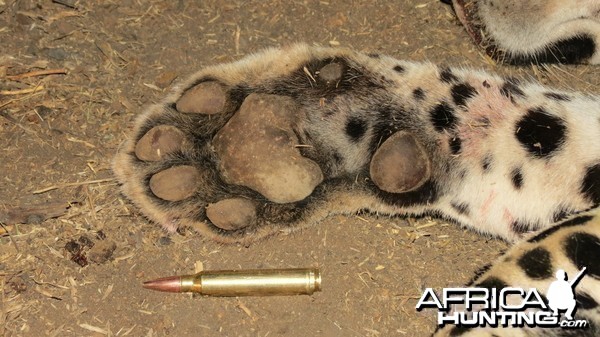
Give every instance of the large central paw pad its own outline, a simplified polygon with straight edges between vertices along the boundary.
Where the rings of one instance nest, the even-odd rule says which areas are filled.
[[[251,94],[245,100],[238,111],[217,134],[213,140],[213,144],[220,159],[219,170],[227,183],[245,186],[257,191],[271,201],[278,203],[288,203],[302,200],[311,194],[316,186],[323,181],[323,174],[317,163],[301,155],[298,149],[298,140],[294,133],[292,126],[298,123],[303,116],[303,112],[289,97],[260,94]]]

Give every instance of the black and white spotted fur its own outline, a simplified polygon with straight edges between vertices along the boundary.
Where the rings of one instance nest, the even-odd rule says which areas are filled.
[[[586,274],[575,288],[577,307],[575,319],[588,321],[589,327],[585,329],[540,328],[536,329],[498,328],[472,329],[449,326],[436,332],[435,337],[447,336],[480,337],[516,337],[527,336],[560,337],[573,336],[592,337],[600,335],[600,259],[600,213],[596,211],[580,214],[533,235],[514,246],[494,263],[471,284],[476,287],[493,288],[518,287],[526,289],[535,288],[542,294],[546,294],[551,283],[557,279],[553,276],[558,269],[564,269],[568,275],[574,276],[585,266]]]
[[[114,168],[126,195],[151,219],[172,230],[181,225],[193,226],[208,236],[224,242],[255,240],[279,232],[289,232],[317,222],[334,213],[352,213],[362,210],[391,215],[434,215],[481,232],[516,242],[528,231],[545,230],[533,238],[518,245],[476,282],[483,284],[496,276],[498,285],[512,284],[545,287],[551,280],[551,271],[569,264],[574,271],[583,262],[593,271],[582,285],[587,306],[580,311],[592,320],[597,334],[600,266],[600,248],[600,224],[595,217],[574,225],[553,225],[562,218],[597,206],[600,202],[600,100],[598,96],[556,90],[539,85],[468,69],[441,68],[432,64],[403,61],[381,55],[367,55],[349,50],[296,45],[283,49],[270,49],[235,63],[207,68],[194,75],[158,105],[151,107],[139,118],[131,138],[117,155]],[[325,178],[309,196],[297,202],[276,203],[249,188],[225,183],[218,169],[218,159],[211,144],[213,137],[238,110],[243,101],[252,93],[291,97],[304,114],[293,125],[299,153],[317,163]],[[421,187],[406,193],[383,192],[370,178],[369,164],[373,155],[388,138],[398,132],[408,132],[422,145],[431,161],[431,174]],[[134,152],[135,144],[156,125],[171,125],[182,131],[194,145],[194,150],[181,151],[155,162],[141,161]],[[171,167],[183,164],[193,166],[201,173],[197,191],[191,197],[178,201],[167,201],[155,196],[147,185],[150,177]],[[177,112],[175,102],[189,90],[205,81],[215,81],[227,88],[228,109],[217,117]],[[242,197],[255,203],[256,218],[251,225],[230,231],[214,226],[206,216],[206,206],[226,199]],[[318,80],[320,69],[334,63],[341,66],[343,73],[334,86]],[[483,336],[526,336],[527,330],[511,333],[452,330],[448,335]],[[539,247],[552,257],[541,268],[536,258],[526,259],[527,251]],[[531,333],[535,336],[562,336],[560,331],[545,330]],[[521,278],[503,278],[510,271]],[[543,268],[542,274],[529,271]]]
[[[216,79],[229,86],[239,106],[245,96],[254,91],[294,97],[307,114],[295,127],[303,155],[317,162],[324,173],[325,181],[298,207],[266,203],[279,214],[286,214],[285,229],[324,217],[318,210],[324,202],[348,189],[359,202],[345,201],[340,209],[332,208],[329,212],[353,212],[366,208],[376,213],[412,215],[433,214],[482,232],[514,240],[525,232],[544,228],[568,215],[594,207],[600,202],[600,136],[599,118],[600,101],[597,97],[574,92],[562,92],[531,83],[524,83],[473,70],[441,68],[431,64],[401,61],[385,56],[370,56],[343,49],[310,48],[302,44],[280,50],[272,49],[232,64],[207,69],[197,74],[160,105],[153,108],[140,118],[133,142],[140,138],[155,124],[169,124],[187,130],[200,122],[213,133],[227,120],[179,114],[172,107],[174,101],[191,86],[207,78]],[[402,194],[387,193],[377,188],[369,179],[368,165],[372,154],[387,137],[400,130],[409,130],[427,150],[433,166],[431,178],[417,190]],[[157,170],[156,165],[144,165],[126,150],[119,154],[117,172],[125,183],[125,190],[144,183],[147,170]],[[177,208],[147,194],[135,194],[144,201],[142,209],[155,207],[157,215],[149,216],[162,224],[172,223],[174,218],[186,225],[204,221],[200,213],[193,216],[164,216],[170,212],[178,213]],[[210,184],[202,188],[195,197],[182,203],[200,211],[205,204],[241,194],[255,199],[251,192]],[[337,87],[332,89],[313,82],[305,72],[315,73],[331,61],[343,64],[346,70]],[[215,229],[215,235],[241,238],[264,226],[279,227],[266,213],[255,226],[238,233],[223,233]],[[197,130],[189,129],[193,137],[202,137]],[[177,159],[192,163],[199,159],[191,158]]]

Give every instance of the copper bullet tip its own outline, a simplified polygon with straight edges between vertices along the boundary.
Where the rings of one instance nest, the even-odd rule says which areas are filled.
[[[169,276],[171,277],[166,277],[144,282],[143,285],[144,288],[149,289],[166,292],[181,292],[181,276]]]

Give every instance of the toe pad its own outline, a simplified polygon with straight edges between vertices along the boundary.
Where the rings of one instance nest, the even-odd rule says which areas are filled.
[[[152,193],[163,200],[172,201],[180,201],[191,197],[196,191],[201,180],[200,174],[195,167],[186,165],[175,166],[154,174],[151,178],[149,184]]]
[[[176,107],[178,111],[186,113],[215,114],[223,112],[227,101],[227,97],[226,92],[222,85],[216,82],[209,81],[207,82],[203,82],[189,89],[180,97],[176,103]]]
[[[256,219],[256,211],[254,203],[250,200],[239,198],[234,198],[230,199],[225,199],[213,204],[208,205],[206,209],[206,215],[215,226],[225,230],[235,230],[247,227],[255,223]]]
[[[162,159],[167,155],[172,153],[189,147],[189,144],[184,134],[180,130],[175,127],[167,125],[159,125],[148,131],[137,143],[135,147],[135,154],[138,159],[146,161],[158,161]]]

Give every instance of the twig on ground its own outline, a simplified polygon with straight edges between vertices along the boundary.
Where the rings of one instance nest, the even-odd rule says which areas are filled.
[[[6,76],[7,79],[12,80],[17,80],[25,78],[41,76],[44,76],[58,74],[67,74],[67,69],[62,68],[60,69],[54,69],[40,70],[14,75]]]
[[[47,192],[53,190],[66,187],[80,186],[85,185],[98,183],[111,182],[116,181],[116,179],[114,178],[108,178],[104,179],[92,180],[87,181],[71,183],[68,183],[60,185],[55,185],[31,192],[34,194],[39,194]]]

